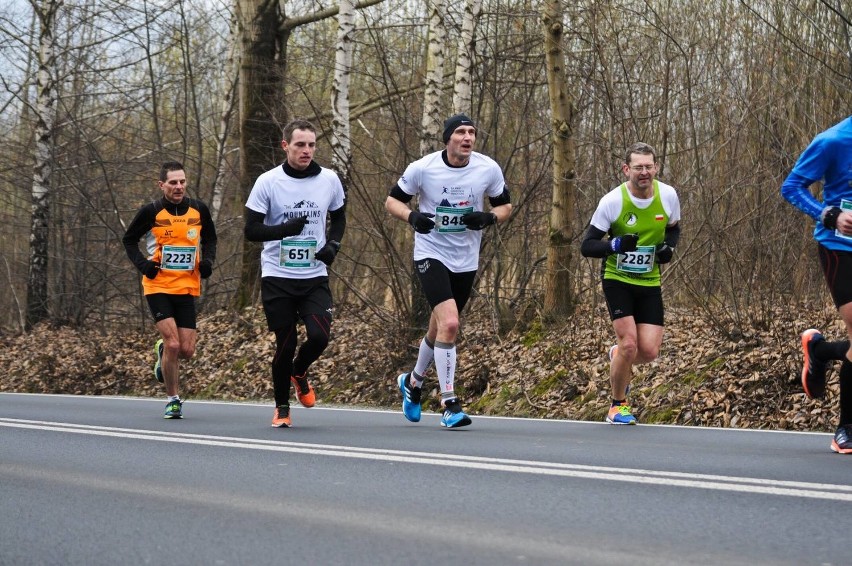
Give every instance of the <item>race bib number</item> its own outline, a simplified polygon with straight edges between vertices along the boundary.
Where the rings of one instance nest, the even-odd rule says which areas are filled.
[[[279,267],[296,268],[309,268],[314,267],[315,263],[314,257],[317,247],[317,240],[283,240],[280,242],[279,263]]]
[[[164,270],[183,271],[190,271],[194,269],[197,252],[197,247],[191,246],[184,246],[164,245],[162,248],[162,253],[160,269]]]
[[[439,206],[436,210],[435,222],[439,232],[444,233],[451,233],[464,232],[467,228],[461,221],[461,217],[465,214],[473,211],[473,207],[456,208]]]
[[[842,199],[840,207],[843,212],[852,212],[852,200],[846,199]],[[852,240],[852,236],[843,235],[839,230],[835,230],[835,235],[840,238],[848,240]]]
[[[651,272],[654,266],[655,246],[638,246],[635,251],[620,253],[617,260],[616,267],[619,271],[636,274],[647,273]]]

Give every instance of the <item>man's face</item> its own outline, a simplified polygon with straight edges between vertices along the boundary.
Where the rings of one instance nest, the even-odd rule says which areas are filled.
[[[632,153],[630,162],[622,166],[623,171],[633,188],[644,191],[650,190],[657,171],[653,156],[649,154],[644,154]]]
[[[476,138],[476,130],[474,126],[468,125],[462,125],[455,129],[451,135],[447,143],[447,152],[449,160],[452,164],[465,163],[469,160]]]
[[[286,153],[288,165],[297,170],[305,170],[310,164],[313,158],[316,148],[316,134],[309,130],[300,130],[298,129],[293,131],[290,141],[282,140],[282,148]]]
[[[187,182],[184,170],[167,171],[166,181],[158,181],[158,185],[162,189],[165,199],[175,204],[179,204],[183,199],[185,195]]]

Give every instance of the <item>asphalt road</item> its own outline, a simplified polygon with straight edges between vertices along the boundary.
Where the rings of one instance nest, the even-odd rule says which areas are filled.
[[[632,427],[570,421],[473,417],[473,426],[455,430],[441,429],[438,415],[425,413],[420,424],[408,423],[399,412],[323,407],[293,409],[293,429],[271,429],[272,405],[186,402],[183,420],[162,420],[163,400],[129,398],[0,394],[0,565],[264,564],[429,565],[576,564],[636,565],[695,564],[851,564],[852,553],[846,545],[852,513],[852,458],[829,451],[830,435],[643,425]]]

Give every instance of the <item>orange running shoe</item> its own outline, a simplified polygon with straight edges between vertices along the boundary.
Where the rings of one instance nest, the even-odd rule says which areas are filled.
[[[282,405],[275,408],[275,410],[271,426],[278,428],[288,428],[291,426],[290,409],[289,405]]]
[[[843,454],[852,454],[852,425],[840,425],[837,429],[831,444],[831,449],[835,452]]]
[[[291,380],[295,387],[298,399],[302,406],[306,408],[314,407],[316,400],[315,393],[308,381],[306,374],[301,376],[292,376]]]

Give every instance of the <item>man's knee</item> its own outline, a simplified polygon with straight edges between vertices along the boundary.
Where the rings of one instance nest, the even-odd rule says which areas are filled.
[[[329,335],[325,330],[317,328],[308,328],[306,331],[307,340],[313,344],[317,347],[324,349],[328,346],[329,340]]]
[[[192,358],[195,352],[195,344],[181,344],[180,349],[180,357],[183,359],[188,359]]]

